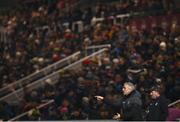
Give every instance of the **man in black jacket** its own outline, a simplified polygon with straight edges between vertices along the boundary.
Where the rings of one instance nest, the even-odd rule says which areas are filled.
[[[149,121],[165,121],[168,115],[168,103],[166,98],[162,95],[161,96],[160,86],[153,86],[150,91],[151,101],[147,109],[147,115],[146,120]]]
[[[126,121],[138,121],[143,120],[142,115],[142,105],[141,96],[139,92],[135,89],[135,85],[134,84],[130,82],[126,82],[125,84],[124,82],[123,91],[123,97],[121,101],[119,103],[121,104],[117,106],[120,106],[120,111],[121,109],[120,113],[116,113],[118,114],[113,117],[113,119],[119,120],[118,119]],[[101,96],[97,96],[95,97],[99,100],[101,100],[104,98]]]

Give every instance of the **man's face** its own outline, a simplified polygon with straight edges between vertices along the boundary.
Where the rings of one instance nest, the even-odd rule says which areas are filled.
[[[150,92],[150,95],[152,99],[156,99],[159,95],[159,93],[158,92],[153,90],[153,91]]]
[[[122,90],[124,95],[126,96],[130,94],[132,90],[131,91],[131,87],[126,84],[124,85]]]

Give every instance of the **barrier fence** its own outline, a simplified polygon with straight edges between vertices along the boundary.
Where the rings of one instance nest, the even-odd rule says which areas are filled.
[[[175,105],[180,104],[180,99],[176,101],[169,104],[168,107],[173,107]]]
[[[4,87],[0,89],[0,96],[6,95],[7,94],[13,91],[12,90],[12,89],[15,90],[20,88],[32,82],[49,74],[69,64],[70,64],[75,61],[79,59],[80,55],[80,51],[77,52],[59,61],[55,62],[55,63],[48,66],[44,68],[37,72],[35,72],[15,82],[11,83]]]
[[[77,69],[80,69],[82,65],[82,63],[84,60],[94,58],[96,56],[98,56],[102,58],[104,53],[109,50],[107,49],[109,48],[104,48],[94,53],[79,60],[67,66],[52,74],[33,83],[28,85],[27,87],[33,90],[34,89],[38,88],[43,86],[44,82],[45,79],[50,78],[52,79],[52,83],[55,84],[57,83],[60,77],[59,73],[63,71],[67,71],[65,70],[72,71],[77,71]],[[18,93],[18,96],[17,96],[20,101],[20,99],[23,95],[23,90],[21,89],[17,91],[15,91],[11,94],[5,97],[4,96],[4,101],[5,99],[9,101],[15,93],[17,95]],[[9,121],[13,121],[17,120],[22,117],[27,115],[29,112],[30,111],[34,110],[32,109],[19,115],[9,120]],[[49,101],[45,103],[38,106],[37,105],[37,109],[40,109],[44,107],[45,106],[52,104],[55,101],[53,100],[49,100]],[[104,46],[99,46],[102,47]]]
[[[25,112],[9,120],[10,121],[14,121],[18,119],[27,115],[28,115],[29,112],[33,110],[33,109],[30,110]],[[54,100],[49,100],[48,102],[41,104],[40,105],[36,107],[36,109],[40,109],[44,107],[53,103],[54,103]]]
[[[0,89],[0,96],[2,97],[14,91],[31,83],[38,79],[43,77],[53,72],[54,72],[59,69],[72,63],[76,61],[80,58],[80,51],[77,52],[61,60],[42,69],[38,72],[33,73],[17,81],[7,85],[7,86],[4,87]],[[105,45],[100,45],[90,46],[85,48],[85,54],[83,55],[88,56],[86,55],[91,54],[98,50],[98,49],[103,48],[109,48],[112,46],[109,44],[103,44]],[[81,54],[82,56],[82,53]]]
[[[37,88],[44,86],[46,78],[47,79],[51,79],[53,84],[57,83],[60,77],[59,74],[63,71],[67,70],[76,71],[81,68],[82,63],[84,60],[94,58],[96,56],[100,57],[104,55],[102,54],[108,50],[107,48],[104,48],[90,55],[80,59],[80,60],[77,61],[63,68],[62,68],[59,70],[48,75],[27,85],[23,88],[23,87],[17,90],[15,90],[7,95],[3,97],[0,98],[0,101],[5,101],[11,103],[17,103],[22,100],[23,94],[24,96],[24,88],[26,88],[30,89],[31,91]]]

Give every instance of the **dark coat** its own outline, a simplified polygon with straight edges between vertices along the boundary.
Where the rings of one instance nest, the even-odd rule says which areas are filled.
[[[167,99],[163,96],[161,96],[156,99],[151,101],[148,107],[147,112],[147,116],[146,120],[151,121],[165,121],[168,115],[168,104]]]
[[[121,98],[117,100],[112,103],[112,102],[105,99],[105,103],[115,110],[115,111],[119,113],[120,111],[121,118],[122,120],[127,121],[139,121],[143,120],[142,107],[142,105],[141,96],[139,92],[135,90],[136,91],[132,91],[128,96],[124,96]]]
[[[134,91],[132,92],[127,96],[126,96],[123,98],[121,108],[122,106],[122,119],[126,121],[138,121],[143,120],[142,113],[142,105],[141,96],[139,92],[138,91]]]

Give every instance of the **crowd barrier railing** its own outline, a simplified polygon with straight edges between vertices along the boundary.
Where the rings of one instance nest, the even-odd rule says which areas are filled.
[[[11,83],[4,87],[0,89],[0,94],[1,96],[5,95],[13,90],[15,90],[24,86],[32,82],[49,74],[57,70],[58,69],[63,67],[77,60],[80,55],[80,51],[77,52],[65,58],[50,65],[44,68],[37,72],[35,72],[15,82]]]
[[[31,89],[34,89],[39,87],[42,86],[44,80],[44,79],[51,78],[55,76],[56,77],[55,79],[57,80],[52,80],[53,84],[57,83],[58,81],[59,76],[60,78],[59,74],[60,72],[68,70],[74,71],[78,69],[76,68],[80,68],[82,63],[84,60],[94,58],[92,57],[100,55],[102,56],[104,52],[105,52],[109,49],[106,48],[104,48],[94,53],[79,60],[63,68],[56,72],[51,75],[47,76],[48,77],[43,78],[43,80],[39,80],[34,83],[28,85],[30,86],[28,86],[29,88],[32,87]],[[13,121],[17,120],[22,117],[27,115],[29,111],[33,110],[32,109],[19,115],[9,120],[9,121]],[[39,109],[44,107],[45,106],[52,104],[54,101],[55,100],[51,100],[46,103],[42,104],[37,107]],[[22,93],[22,89],[17,91],[16,91],[10,95],[9,95],[4,99],[9,100],[6,98],[12,98],[10,97],[14,95],[15,94],[22,95],[24,94],[20,94],[18,93]],[[21,97],[19,96],[18,96],[19,98]]]
[[[63,71],[68,70],[77,71],[77,69],[81,67],[81,64],[84,60],[94,58],[94,56],[100,56],[109,49],[106,48],[104,48],[90,55],[80,59],[80,60],[77,61],[63,68],[59,68],[61,69],[55,72],[50,73],[52,74],[47,75],[42,78],[31,83],[27,85],[25,86],[27,87],[23,87],[17,90],[15,90],[7,95],[0,98],[0,101],[5,101],[10,103],[14,102],[17,103],[21,101],[24,94],[24,88],[26,88],[32,91],[33,90],[37,88],[41,87],[45,84],[45,80],[47,79],[51,79],[51,80],[53,84],[57,83],[60,77],[59,74]]]
[[[173,107],[175,105],[180,104],[180,99],[176,100],[176,101],[169,104],[168,107]]]
[[[14,121],[24,116],[29,115],[27,114],[35,108],[32,109],[21,114],[9,120],[10,121]],[[54,100],[49,100],[48,102],[41,104],[40,105],[36,107],[36,109],[40,109],[46,106],[48,106],[53,103],[54,103]]]

